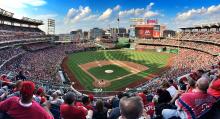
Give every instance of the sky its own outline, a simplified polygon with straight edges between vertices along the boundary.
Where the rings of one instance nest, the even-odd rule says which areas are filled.
[[[186,27],[188,26],[206,24],[220,22],[220,0],[0,0],[0,7],[6,10],[14,13],[14,17],[18,18],[22,18],[23,16],[44,21],[44,25],[39,27],[46,32],[47,30],[47,19],[51,18],[56,20],[56,34],[64,33],[68,33],[73,30],[81,29],[86,30],[96,27],[102,28],[117,27],[117,19],[119,16],[120,20],[119,26],[122,27],[129,28],[130,24],[132,24],[130,19],[133,18],[158,19],[159,23],[167,26],[167,29],[178,30],[179,27]]]

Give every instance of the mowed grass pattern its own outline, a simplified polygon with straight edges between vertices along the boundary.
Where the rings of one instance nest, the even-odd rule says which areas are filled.
[[[80,64],[84,64],[90,62],[101,60],[114,60],[129,61],[141,64],[147,66],[149,69],[145,71],[124,78],[120,80],[113,81],[111,85],[111,86],[104,88],[103,90],[109,91],[113,91],[126,86],[132,83],[142,79],[148,75],[149,74],[157,72],[162,68],[165,67],[168,62],[168,60],[171,55],[167,53],[160,53],[152,51],[145,51],[125,50],[117,50],[113,51],[90,51],[86,52],[74,53],[68,56],[68,66],[71,71],[83,86],[88,90],[93,90],[94,88],[92,84],[93,83],[93,79],[78,66]]]
[[[93,68],[90,68],[88,71],[98,79],[100,80],[104,79],[105,80],[110,80],[121,77],[132,73],[130,72],[124,68],[116,65],[105,65],[101,67],[98,66]],[[113,70],[113,72],[111,73],[105,73],[105,70]]]

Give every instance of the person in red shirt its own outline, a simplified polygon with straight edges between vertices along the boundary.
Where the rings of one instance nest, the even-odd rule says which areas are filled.
[[[37,95],[40,99],[40,104],[44,104],[42,103],[46,102],[46,98],[44,97],[45,95],[44,90],[41,86],[39,89],[38,87],[38,90],[36,94],[36,97]]]
[[[12,82],[8,79],[7,75],[3,74],[2,76],[1,74],[0,80],[3,82],[2,85],[3,86],[10,84]]]
[[[82,99],[83,106],[88,110],[90,110],[94,111],[94,109],[92,105],[91,106],[90,98],[88,96],[84,96]]]
[[[35,87],[35,85],[33,82],[29,81],[24,81],[22,84],[21,91],[20,89],[21,97],[18,97],[14,96],[4,101],[0,102],[0,111],[3,112],[7,113],[9,116],[15,119],[53,119],[53,116],[49,114],[51,113],[49,112],[48,112],[44,108],[41,107],[38,103],[33,100],[32,99]]]
[[[65,94],[63,98],[64,98],[64,105],[63,103],[60,107],[60,113],[62,118],[65,119],[86,119],[87,111],[87,109],[85,107],[81,106],[76,106],[75,103],[76,97],[74,93],[73,92],[69,92]]]
[[[88,96],[90,100],[91,105],[94,107],[95,106],[94,99],[94,95],[93,94],[89,94]]]
[[[145,107],[146,112],[149,116],[150,115],[151,118],[153,118],[155,110],[155,105],[153,101],[151,100],[153,100],[153,96],[151,95],[147,95],[147,103]]]
[[[208,93],[211,95],[215,96],[216,98],[220,98],[220,76],[216,79],[212,80],[212,83],[211,81],[210,85],[208,89]]]
[[[138,93],[138,95],[141,99],[144,105],[144,107],[147,103],[146,99],[146,95],[142,93]]]
[[[179,117],[182,119],[196,119],[202,116],[202,114],[203,114],[212,108],[212,106],[216,101],[216,99],[214,97],[207,93],[207,90],[209,86],[209,82],[206,78],[202,77],[196,83],[196,88],[190,93],[183,93],[180,97],[180,98],[176,100],[175,105],[176,103],[177,108],[176,110],[170,109],[163,109],[162,114],[164,119],[168,119],[172,117]]]

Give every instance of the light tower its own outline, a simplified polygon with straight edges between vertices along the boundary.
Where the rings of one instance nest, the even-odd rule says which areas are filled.
[[[119,31],[119,24],[120,20],[119,17],[119,13],[118,15],[117,22],[118,32],[118,36],[120,32]]]
[[[48,29],[47,34],[50,35],[55,35],[55,20],[53,19],[48,19]]]

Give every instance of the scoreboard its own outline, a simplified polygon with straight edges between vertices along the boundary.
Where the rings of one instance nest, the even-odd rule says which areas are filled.
[[[159,25],[139,25],[135,26],[135,36],[139,38],[160,38],[161,36],[161,26]]]

